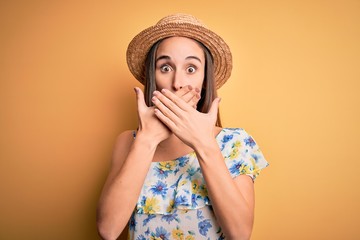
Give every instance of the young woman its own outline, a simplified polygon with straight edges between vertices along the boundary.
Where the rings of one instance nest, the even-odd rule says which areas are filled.
[[[144,86],[145,96],[139,88],[135,88],[139,121],[138,131],[126,131],[120,134],[115,146],[111,169],[100,198],[98,209],[98,230],[103,239],[116,239],[128,224],[129,228],[129,239],[249,239],[252,231],[254,212],[254,187],[253,182],[260,170],[268,165],[253,138],[242,128],[222,128],[218,112],[219,101],[216,91],[231,76],[232,60],[229,48],[222,38],[210,30],[192,15],[176,14],[163,18],[155,25],[144,30],[133,39],[128,48],[127,60],[130,71]]]

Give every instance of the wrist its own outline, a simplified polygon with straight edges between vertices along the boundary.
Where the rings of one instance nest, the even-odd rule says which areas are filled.
[[[199,141],[193,148],[199,158],[205,159],[210,156],[214,156],[215,153],[218,152],[219,148],[218,144],[215,138],[209,138],[205,141]]]
[[[150,149],[156,149],[157,145],[161,142],[160,140],[156,140],[156,137],[152,136],[146,132],[139,130],[136,134],[135,141],[142,145],[142,146],[146,147]]]

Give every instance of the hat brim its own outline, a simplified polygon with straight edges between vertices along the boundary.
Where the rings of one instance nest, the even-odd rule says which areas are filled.
[[[127,50],[127,63],[130,70],[134,77],[143,84],[145,83],[145,60],[150,49],[158,40],[176,36],[187,37],[198,41],[205,45],[209,50],[213,58],[214,64],[214,75],[217,89],[221,87],[227,80],[230,77],[232,68],[232,56],[229,47],[220,36],[206,28],[201,26],[187,23],[168,23],[161,25],[155,25],[144,30],[137,35],[130,43]]]

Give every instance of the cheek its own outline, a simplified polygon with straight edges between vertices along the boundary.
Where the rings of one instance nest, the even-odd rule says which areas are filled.
[[[196,87],[197,87],[201,89],[203,85],[205,77],[204,73],[201,73],[199,77],[196,82]]]
[[[163,81],[163,78],[162,80],[161,75],[156,72],[155,75],[155,82],[157,86],[162,85]]]

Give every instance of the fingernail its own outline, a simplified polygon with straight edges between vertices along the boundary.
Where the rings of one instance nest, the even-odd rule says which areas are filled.
[[[155,102],[156,101],[156,97],[154,97],[156,96],[152,97],[152,102]]]
[[[200,89],[196,88],[195,87],[195,91],[199,93],[200,91]]]
[[[162,89],[161,92],[164,93],[168,90],[165,89]]]
[[[153,95],[157,95],[159,92],[155,90],[153,93]]]

